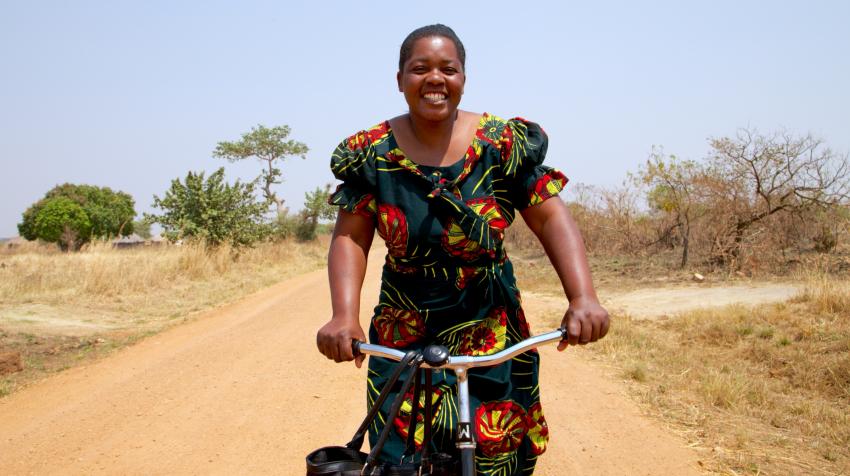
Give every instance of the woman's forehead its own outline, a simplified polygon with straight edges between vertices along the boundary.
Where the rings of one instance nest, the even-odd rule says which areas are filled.
[[[459,61],[457,50],[452,40],[441,36],[431,36],[418,39],[414,42],[409,61],[427,60],[431,59],[435,56],[439,57],[444,61]]]

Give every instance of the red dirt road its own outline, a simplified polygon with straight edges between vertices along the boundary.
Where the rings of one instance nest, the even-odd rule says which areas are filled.
[[[286,281],[123,350],[95,364],[68,370],[0,400],[0,475],[35,474],[304,474],[304,456],[315,447],[345,443],[365,413],[364,390],[365,369],[328,361],[315,350],[315,331],[331,313],[325,271],[318,271]],[[676,475],[699,474],[696,453],[654,421],[641,415],[638,407],[624,396],[624,389],[574,349],[559,354],[551,347],[542,349],[542,399],[551,434],[550,448],[539,460],[537,475]],[[370,262],[363,300],[362,322],[366,322],[378,292],[381,254],[376,250]],[[527,299],[527,312],[537,333],[548,330],[535,321],[535,304]]]

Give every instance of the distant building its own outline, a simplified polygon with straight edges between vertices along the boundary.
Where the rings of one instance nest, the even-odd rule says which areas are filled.
[[[118,248],[128,248],[137,246],[141,246],[145,245],[145,240],[138,235],[134,233],[127,236],[120,237],[112,241],[113,247]]]

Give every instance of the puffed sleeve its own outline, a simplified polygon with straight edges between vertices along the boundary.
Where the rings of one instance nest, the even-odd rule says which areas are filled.
[[[334,176],[342,182],[328,200],[329,204],[336,205],[349,212],[369,217],[373,217],[376,210],[375,190],[376,186],[375,153],[369,142],[366,131],[362,131],[342,141],[337,147],[332,156],[330,166]]]
[[[510,199],[515,208],[521,210],[543,202],[548,199],[557,195],[564,187],[568,180],[558,169],[543,165],[548,145],[548,138],[545,132],[538,124],[519,118],[515,118],[508,121],[502,137],[502,165],[508,184],[508,190]]]

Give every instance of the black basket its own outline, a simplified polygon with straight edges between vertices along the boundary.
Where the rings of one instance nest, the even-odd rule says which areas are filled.
[[[308,476],[360,476],[363,467],[364,467],[368,454],[361,451],[344,446],[331,446],[318,449],[310,453],[306,458]]]

